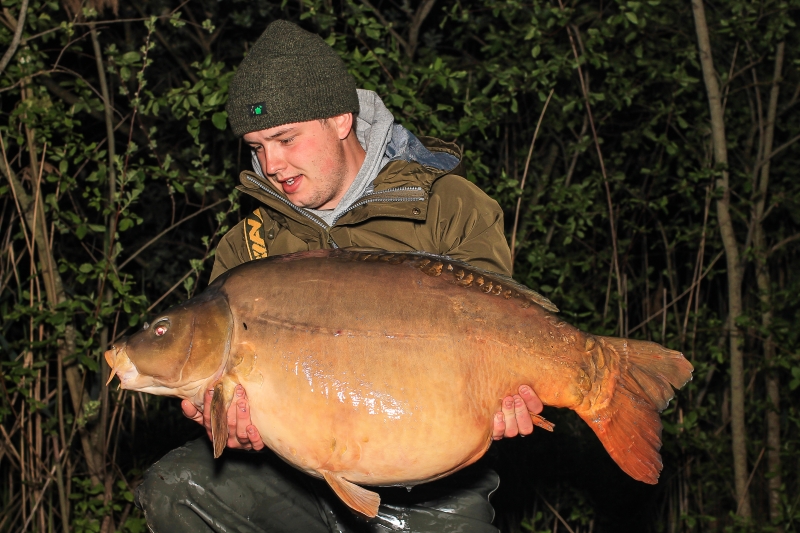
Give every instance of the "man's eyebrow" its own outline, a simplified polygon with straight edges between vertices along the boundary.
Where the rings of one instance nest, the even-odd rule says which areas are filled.
[[[283,135],[292,131],[296,128],[293,127],[289,127],[280,130],[267,138],[272,139],[273,139]]]

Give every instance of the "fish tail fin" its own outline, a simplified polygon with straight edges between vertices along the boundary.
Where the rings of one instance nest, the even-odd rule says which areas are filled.
[[[615,361],[619,371],[611,371],[601,387],[606,389],[606,393],[598,396],[598,400],[591,408],[577,412],[596,433],[607,451],[619,466],[632,477],[645,483],[656,484],[662,467],[660,453],[662,427],[659,412],[666,408],[674,394],[673,387],[678,389],[691,379],[693,368],[680,352],[670,350],[652,342],[608,337],[599,337],[601,348]]]

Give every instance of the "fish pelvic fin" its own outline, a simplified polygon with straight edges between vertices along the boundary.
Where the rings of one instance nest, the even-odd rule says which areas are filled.
[[[352,509],[370,518],[377,516],[378,510],[380,503],[380,496],[376,493],[359,486],[345,479],[339,474],[324,470],[320,471],[320,472],[333,490],[340,499]]]
[[[608,378],[617,382],[609,386],[614,390],[608,399],[588,409],[577,411],[598,436],[607,451],[619,466],[634,479],[650,484],[656,484],[663,466],[660,454],[662,425],[659,412],[666,408],[674,394],[673,387],[678,389],[691,379],[693,368],[680,352],[670,350],[652,342],[618,338],[600,337],[601,346],[618,362],[618,374]]]
[[[233,394],[236,382],[228,378],[224,378],[216,382],[211,403],[211,420],[212,438],[214,450],[214,458],[220,457],[227,443],[228,435],[227,412],[233,398]]]

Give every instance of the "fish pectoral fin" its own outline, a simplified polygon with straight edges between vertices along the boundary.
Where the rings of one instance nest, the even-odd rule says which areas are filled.
[[[211,405],[211,422],[212,436],[214,451],[214,458],[220,457],[226,445],[228,436],[227,415],[227,410],[229,406],[232,395],[226,398],[226,388],[221,380],[215,384]]]
[[[376,493],[363,488],[345,479],[341,475],[328,471],[324,470],[320,472],[333,490],[341,500],[354,510],[370,518],[377,516],[378,510],[380,503],[380,496]]]

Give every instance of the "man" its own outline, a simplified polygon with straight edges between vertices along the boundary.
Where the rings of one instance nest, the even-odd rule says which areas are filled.
[[[446,255],[510,276],[510,253],[503,231],[503,215],[497,203],[463,177],[458,148],[436,139],[419,139],[395,121],[376,93],[358,90],[340,58],[321,38],[283,20],[269,25],[242,63],[231,84],[227,108],[232,131],[251,147],[254,172],[242,172],[240,189],[264,204],[225,235],[217,248],[212,280],[227,270],[252,259],[312,249],[352,246],[376,247],[396,251],[421,250]],[[149,470],[136,495],[153,532],[210,531],[336,531],[495,532],[489,496],[498,486],[497,474],[478,465],[436,482],[423,485],[408,494],[402,489],[378,489],[383,499],[378,517],[366,523],[343,506],[325,484],[289,467],[270,453],[252,454],[228,453],[215,462],[206,439],[200,439],[171,452]],[[532,433],[531,413],[539,413],[543,406],[530,387],[524,386],[516,396],[504,398],[494,421],[494,439]],[[250,419],[246,392],[239,386],[228,414],[229,448],[258,451],[265,447]],[[210,390],[202,413],[187,401],[182,402],[185,415],[205,425],[210,437]],[[442,431],[458,431],[443,420]],[[302,424],[305,413],[298,413],[298,424]]]

